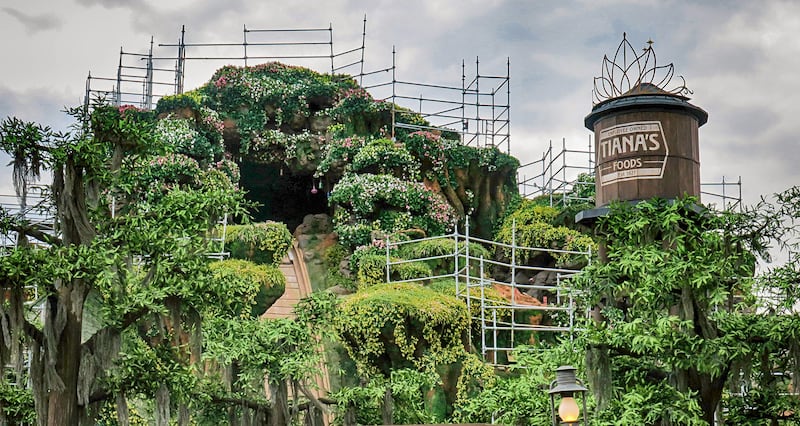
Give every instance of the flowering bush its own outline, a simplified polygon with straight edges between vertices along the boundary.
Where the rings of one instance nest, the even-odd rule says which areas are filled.
[[[333,107],[326,111],[327,115],[344,124],[351,133],[362,134],[373,134],[378,132],[383,125],[391,123],[391,118],[392,104],[381,100],[375,100],[365,89],[358,87],[342,89],[338,94],[337,101]]]
[[[428,189],[421,182],[410,182],[390,175],[346,174],[333,189],[328,201],[338,204],[349,212],[352,216],[347,217],[347,224],[372,224],[372,229],[388,232],[398,231],[400,226],[406,226],[410,217],[412,227],[418,227],[429,235],[442,234],[452,224],[456,216],[454,210],[441,195]],[[340,216],[334,223],[337,230],[343,223]],[[387,211],[398,212],[393,214]]]
[[[153,136],[154,116],[152,112],[142,110],[132,105],[115,106],[111,105],[101,105],[94,108],[90,117],[91,128],[96,137],[127,148],[135,148],[145,152],[153,147]]]
[[[355,156],[367,143],[366,138],[356,136],[346,137],[335,137],[328,143],[324,145],[322,149],[321,160],[318,165],[315,176],[319,177],[334,169],[340,170],[344,170],[345,166],[351,162]],[[333,129],[332,133],[337,134],[339,128],[337,124],[337,129]]]
[[[338,95],[336,104],[327,113],[332,117],[345,121],[357,115],[381,113],[391,111],[391,104],[381,100],[376,100],[364,89],[360,87],[343,89]]]
[[[208,131],[202,132],[197,130],[192,120],[188,119],[175,118],[170,116],[158,121],[156,128],[156,135],[157,139],[167,146],[172,148],[175,152],[189,156],[195,159],[201,164],[209,164],[223,152],[222,136],[221,132],[217,133]]]
[[[210,108],[204,106],[199,109],[200,116],[199,125],[200,129],[207,133],[208,140],[222,142],[224,128],[224,124],[218,112]]]
[[[351,169],[356,172],[362,172],[385,174],[389,173],[397,176],[416,180],[419,176],[419,164],[404,146],[399,146],[390,140],[386,139],[377,139],[369,143],[356,153],[352,160]]]
[[[441,184],[444,180],[446,173],[447,162],[446,149],[452,147],[455,141],[443,139],[440,134],[428,131],[418,131],[410,134],[403,138],[408,151],[412,153],[421,163],[424,170],[432,171],[434,175],[429,177],[437,177]]]
[[[246,153],[250,140],[269,125],[278,128],[296,118],[309,116],[312,108],[321,109],[325,107],[323,99],[334,99],[339,91],[355,87],[355,82],[351,79],[334,78],[329,75],[319,74],[307,68],[286,65],[275,62],[271,62],[250,67],[226,66],[218,70],[207,84],[198,90],[207,97],[209,105],[214,109],[235,120],[241,136],[243,153]]]
[[[338,223],[334,222],[334,229],[338,237],[338,241],[345,247],[354,247],[370,243],[372,228],[370,224],[362,223],[357,223],[353,224],[345,222],[346,223]]]
[[[134,198],[155,201],[171,190],[183,186],[199,187],[203,173],[196,160],[181,154],[170,153],[166,155],[138,159],[121,176],[118,189]]]
[[[402,137],[401,139],[409,150],[421,163],[421,168],[429,179],[436,180],[442,185],[448,185],[452,187],[458,187],[455,170],[468,168],[473,164],[490,173],[508,167],[515,168],[519,166],[518,160],[494,147],[476,147],[463,145],[457,140],[447,138],[438,132],[424,131],[416,131]]]
[[[179,184],[195,182],[200,172],[200,168],[197,161],[185,155],[173,153],[164,156],[160,156],[140,162],[136,167],[140,172],[141,178],[170,184],[175,183]]]
[[[266,163],[275,163],[282,162],[290,166],[296,161],[305,162],[310,162],[315,160],[315,148],[319,146],[325,137],[305,131],[295,134],[288,134],[278,130],[271,129],[269,130],[264,130],[253,136],[247,149],[248,159],[259,162]]]
[[[241,176],[240,169],[237,163],[233,161],[226,154],[226,157],[217,162],[213,164],[214,169],[218,170],[225,174],[235,186],[240,180]]]

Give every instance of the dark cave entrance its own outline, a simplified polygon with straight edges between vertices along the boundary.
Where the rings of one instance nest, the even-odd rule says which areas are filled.
[[[284,222],[292,233],[302,222],[305,215],[311,214],[328,213],[327,193],[325,187],[320,188],[320,179],[313,179],[311,175],[305,176],[292,174],[286,169],[278,166],[255,163],[246,160],[240,163],[241,175],[240,184],[247,192],[246,198],[259,204],[253,212],[253,220],[258,222],[268,220]]]

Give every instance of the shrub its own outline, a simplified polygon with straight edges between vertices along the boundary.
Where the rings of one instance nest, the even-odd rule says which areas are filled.
[[[352,161],[351,168],[354,172],[380,174],[390,174],[399,177],[416,180],[419,176],[419,164],[404,146],[399,146],[389,139],[378,139],[370,142],[355,154]]]
[[[399,256],[408,259],[421,259],[435,257],[441,257],[436,259],[431,259],[426,261],[436,275],[439,275],[453,272],[455,266],[453,262],[456,249],[456,244],[454,238],[435,238],[407,244],[401,246],[398,253]],[[469,243],[469,254],[471,258],[489,258],[490,254],[488,250],[478,243]],[[466,260],[465,256],[466,252],[465,241],[460,241],[458,246],[459,254],[459,267],[465,266]]]
[[[271,264],[277,266],[289,250],[292,242],[292,236],[284,223],[268,221],[247,225],[232,225],[227,227],[226,240],[226,245],[234,258],[251,260],[257,263]]]
[[[334,222],[334,229],[337,234],[339,242],[346,247],[355,247],[370,244],[372,228],[369,224],[359,223],[354,224],[346,223],[341,224]]]
[[[427,278],[431,277],[433,274],[431,267],[423,262],[409,262],[407,263],[400,263],[391,266],[391,271],[392,279],[407,280]],[[400,259],[393,258],[392,261],[396,261]]]
[[[250,67],[226,66],[216,71],[211,80],[198,90],[207,100],[207,104],[225,117],[235,119],[241,138],[242,153],[246,153],[252,139],[266,129],[268,125],[275,129],[298,117],[310,116],[312,104],[323,103],[322,99],[334,99],[340,91],[355,87],[355,82],[351,79],[316,73],[308,68],[287,65],[276,62],[270,62]],[[317,109],[326,105],[316,105]]]
[[[221,134],[209,134],[209,132],[201,132],[196,129],[193,120],[180,118],[168,117],[158,121],[156,128],[156,135],[157,139],[167,146],[172,148],[176,153],[183,154],[193,158],[203,165],[211,163],[217,157],[221,155],[223,151],[222,138]]]
[[[332,170],[339,172],[343,171],[346,165],[350,163],[358,152],[366,145],[367,141],[364,137],[339,135],[339,133],[344,133],[339,124],[330,127],[333,137],[327,144],[323,145],[322,150],[321,158],[314,176],[320,177]]]
[[[463,339],[469,325],[469,318],[463,303],[453,297],[443,295],[415,284],[394,284],[378,285],[362,290],[346,299],[341,303],[341,314],[337,317],[336,328],[346,349],[361,371],[367,373],[381,373],[387,378],[392,370],[405,367],[423,368],[425,355],[459,348],[463,351]]]
[[[329,199],[330,202],[339,204],[353,214],[349,220],[355,220],[359,223],[371,223],[380,217],[381,212],[389,210],[409,213],[413,217],[411,225],[419,227],[428,235],[436,235],[445,232],[455,219],[455,213],[453,209],[441,195],[432,191],[419,182],[409,182],[390,175],[346,174],[334,187]],[[395,215],[388,225],[378,221],[375,228],[389,232],[397,231]]]
[[[358,260],[356,276],[357,276],[358,288],[361,289],[384,283],[386,282],[386,255],[370,254],[362,257]]]
[[[390,103],[379,100],[374,100],[370,94],[364,89],[359,87],[354,87],[341,90],[338,95],[338,100],[336,104],[326,112],[328,115],[345,125],[350,132],[358,134],[376,133],[382,125],[390,123],[392,106]]]
[[[226,282],[228,291],[218,292],[224,297],[223,306],[229,306],[232,312],[239,315],[257,317],[264,313],[285,291],[286,279],[279,269],[270,265],[260,265],[243,259],[228,259],[220,261],[212,262],[210,266],[216,280]]]
[[[523,200],[517,209],[506,216],[494,239],[509,245],[514,241],[518,247],[527,247],[579,251],[596,251],[596,245],[590,237],[572,229],[562,226],[554,226],[553,222],[558,215],[558,211],[551,207],[539,205],[529,200]],[[562,265],[578,261],[585,261],[581,256],[567,253],[551,253],[557,264]],[[519,250],[516,255],[519,262],[528,262],[536,253],[529,250]],[[501,253],[506,257],[510,257],[511,249],[504,246]]]
[[[114,106],[110,105],[101,105],[94,108],[90,117],[91,129],[96,137],[138,153],[156,153],[157,149],[153,134],[155,116],[152,112],[143,110],[131,105]]]
[[[181,186],[198,187],[200,183],[201,170],[196,160],[181,154],[173,154],[139,159],[127,170],[121,176],[120,184],[121,190],[136,198],[153,201],[162,197],[171,190]]]
[[[157,116],[166,113],[167,113],[186,108],[190,109],[193,111],[199,111],[201,106],[203,103],[203,98],[200,92],[195,90],[179,94],[164,96],[158,100],[155,112]]]

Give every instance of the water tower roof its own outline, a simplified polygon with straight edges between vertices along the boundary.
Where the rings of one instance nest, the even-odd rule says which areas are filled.
[[[704,125],[708,119],[708,113],[701,108],[689,103],[686,97],[674,95],[656,88],[660,91],[631,93],[608,100],[594,106],[591,113],[586,116],[584,120],[585,127],[593,131],[595,122],[606,116],[629,111],[669,111],[680,112],[692,116],[698,120],[698,126]]]

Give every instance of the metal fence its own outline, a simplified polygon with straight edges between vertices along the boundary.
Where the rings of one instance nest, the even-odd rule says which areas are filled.
[[[584,257],[590,262],[592,252],[569,251],[546,248],[517,246],[515,237],[511,245],[470,236],[468,220],[464,234],[456,231],[446,235],[407,241],[386,241],[386,274],[385,279],[387,283],[411,282],[429,282],[441,279],[454,279],[456,296],[464,300],[474,323],[480,325],[479,336],[481,353],[488,362],[495,364],[507,363],[513,350],[520,344],[532,343],[534,339],[564,337],[571,339],[576,331],[576,315],[581,315],[576,301],[579,296],[569,285],[568,278],[578,273],[578,269],[524,265],[519,261],[521,252],[534,251],[539,253],[566,254]],[[392,251],[403,246],[432,240],[452,241],[453,252],[436,256],[400,260],[393,258]],[[454,270],[435,275],[396,280],[393,273],[400,265],[444,260],[452,262]],[[500,256],[503,260],[488,258],[470,253],[470,246],[474,243],[482,244],[491,253],[503,250],[509,252],[509,256]],[[531,276],[542,273],[554,277],[554,283],[538,283],[518,279],[520,275]],[[503,272],[508,279],[491,278],[490,270]],[[542,321],[530,321],[535,317]]]

